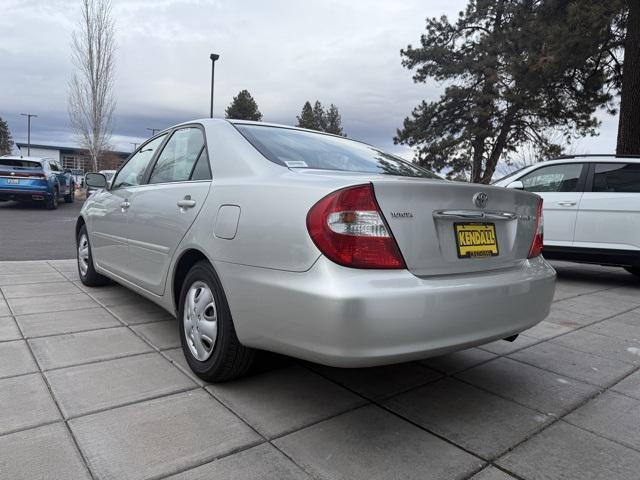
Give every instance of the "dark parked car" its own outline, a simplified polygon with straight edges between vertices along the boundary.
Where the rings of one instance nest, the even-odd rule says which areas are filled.
[[[9,156],[0,156],[0,201],[14,200],[19,201],[34,201],[43,202],[47,209],[56,209],[61,198],[67,203],[72,203],[75,198],[75,183],[70,170],[63,170],[59,162],[53,159],[48,158]]]

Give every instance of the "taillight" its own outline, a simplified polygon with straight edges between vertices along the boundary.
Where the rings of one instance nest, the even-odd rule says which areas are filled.
[[[539,197],[537,206],[536,217],[535,232],[531,246],[529,251],[528,258],[532,258],[537,256],[541,254],[543,249],[543,233],[544,229],[543,208],[543,199]]]
[[[331,260],[341,265],[356,268],[383,269],[402,269],[406,267],[397,245],[380,211],[371,184],[341,189],[326,196],[313,206],[307,216],[307,228],[312,239],[321,252]]]

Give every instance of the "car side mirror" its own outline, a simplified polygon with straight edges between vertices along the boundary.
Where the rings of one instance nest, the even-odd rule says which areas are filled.
[[[507,188],[512,189],[516,189],[523,190],[524,188],[523,182],[519,180],[516,180],[507,185]]]
[[[107,180],[104,174],[94,172],[90,172],[85,175],[85,182],[88,187],[99,188],[105,188],[107,185]]]

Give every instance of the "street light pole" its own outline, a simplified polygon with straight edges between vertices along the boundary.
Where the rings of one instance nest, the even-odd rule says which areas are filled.
[[[214,88],[214,77],[215,63],[220,57],[220,55],[212,53],[211,55],[210,53],[210,58],[212,62],[211,79],[211,85],[210,108],[210,118],[213,118],[213,110]]]
[[[162,129],[154,128],[146,128],[146,130],[148,130],[152,132],[152,136],[154,136],[156,132],[161,130]]]
[[[26,116],[28,119],[28,149],[27,156],[30,156],[30,138],[31,122],[31,118],[34,117],[38,118],[38,115],[27,113],[23,113],[19,114],[22,116]]]

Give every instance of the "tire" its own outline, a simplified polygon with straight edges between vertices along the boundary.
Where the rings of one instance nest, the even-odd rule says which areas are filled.
[[[94,267],[90,244],[86,227],[84,224],[78,233],[77,242],[77,263],[80,279],[83,284],[90,287],[95,287],[105,285],[112,282],[106,277],[96,272]],[[85,246],[87,250],[83,250]],[[86,240],[86,246],[84,243]]]
[[[71,190],[69,194],[64,196],[64,201],[69,204],[74,202],[75,198],[75,184],[71,183]]]
[[[625,267],[625,271],[626,270],[630,273],[640,278],[640,267]]]
[[[56,186],[54,189],[52,197],[46,200],[45,207],[49,210],[54,210],[58,208],[59,198],[59,191]]]
[[[179,331],[184,354],[191,369],[200,378],[208,382],[223,382],[243,376],[252,366],[255,355],[255,351],[240,344],[237,337],[226,298],[220,282],[212,266],[207,261],[200,261],[191,268],[186,276],[181,289],[178,316]],[[195,300],[201,299],[199,305]]]

